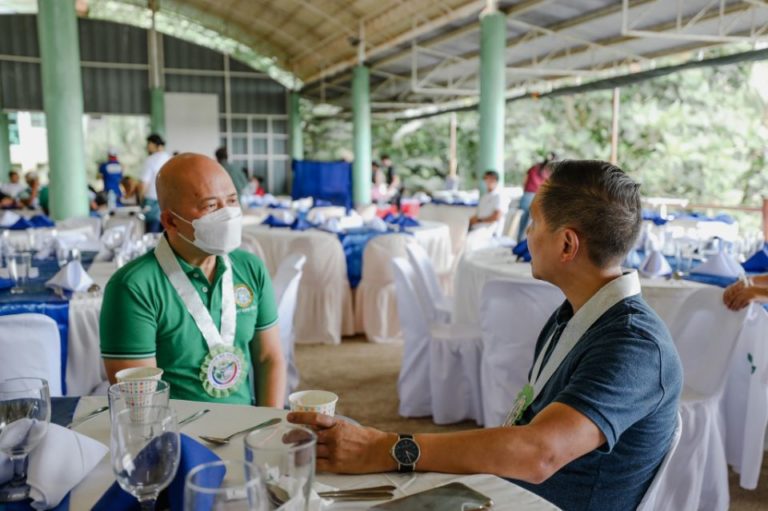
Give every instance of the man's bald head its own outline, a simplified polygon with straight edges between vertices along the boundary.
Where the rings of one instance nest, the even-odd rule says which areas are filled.
[[[184,209],[180,206],[188,201],[196,202],[210,196],[220,195],[216,192],[230,192],[226,189],[228,185],[232,193],[237,193],[229,175],[218,162],[202,154],[190,153],[182,153],[172,158],[161,168],[156,180],[156,185],[160,210],[170,209]]]

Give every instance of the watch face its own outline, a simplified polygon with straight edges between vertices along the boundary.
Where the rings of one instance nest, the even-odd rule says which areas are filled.
[[[399,463],[405,465],[412,465],[418,460],[420,453],[419,447],[414,440],[407,438],[402,438],[397,443],[394,450],[394,456]]]

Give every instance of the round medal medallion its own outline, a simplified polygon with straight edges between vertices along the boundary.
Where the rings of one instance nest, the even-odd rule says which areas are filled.
[[[213,397],[226,397],[236,391],[242,382],[246,379],[247,373],[244,354],[238,347],[218,345],[205,358],[200,373],[201,381],[206,392]]]
[[[251,305],[253,301],[253,293],[247,285],[243,284],[240,284],[234,287],[235,301],[237,305],[241,308],[245,308]]]

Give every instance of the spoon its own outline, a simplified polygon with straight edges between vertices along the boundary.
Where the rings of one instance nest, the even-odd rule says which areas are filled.
[[[234,433],[225,437],[219,437],[204,435],[199,435],[199,438],[209,443],[220,445],[225,445],[229,443],[231,439],[238,435],[259,429],[275,425],[283,421],[279,418],[274,418],[257,425]]]

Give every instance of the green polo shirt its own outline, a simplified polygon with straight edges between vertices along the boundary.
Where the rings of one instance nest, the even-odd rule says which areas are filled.
[[[214,398],[206,393],[199,378],[201,365],[208,352],[206,341],[156,259],[153,250],[121,268],[112,276],[105,289],[100,319],[100,338],[102,357],[108,359],[142,359],[156,357],[157,366],[164,370],[163,379],[170,384],[171,397],[177,399],[243,404],[251,404],[253,393],[247,381],[239,386],[237,391],[225,398]],[[278,324],[277,308],[270,278],[262,261],[255,256],[242,250],[236,250],[229,255],[232,264],[237,318],[236,324],[235,345],[241,349],[247,358],[245,367],[249,372],[252,368],[249,345],[252,339],[258,341],[257,333]],[[177,256],[178,261],[210,313],[217,328],[221,326],[221,290],[224,265],[222,259],[217,257],[216,274],[211,284],[201,270]]]

